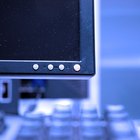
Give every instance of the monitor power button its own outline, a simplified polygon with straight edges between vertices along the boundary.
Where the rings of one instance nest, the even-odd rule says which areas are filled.
[[[79,72],[81,70],[81,66],[79,64],[75,64],[74,66],[74,70],[77,72]]]

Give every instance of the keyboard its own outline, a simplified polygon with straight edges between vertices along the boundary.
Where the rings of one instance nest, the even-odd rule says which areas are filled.
[[[98,111],[94,105],[88,102],[84,102],[78,101],[72,102],[58,101],[53,104],[52,110],[50,114],[48,115],[38,111],[38,113],[34,111],[32,112],[29,111],[25,112],[23,116],[22,115],[23,122],[16,138],[16,140],[138,140],[138,134],[136,130],[136,128],[133,122],[130,118],[128,113],[123,105],[108,105],[105,109],[102,115],[103,116],[99,115]],[[47,110],[47,106],[42,107]]]

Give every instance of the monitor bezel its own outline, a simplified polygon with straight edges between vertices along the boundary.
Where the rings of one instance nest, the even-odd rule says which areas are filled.
[[[29,60],[0,60],[0,75],[10,75],[15,76],[26,75],[30,76],[31,75],[70,75],[94,75],[95,73],[95,44],[94,25],[94,4],[93,0],[79,0],[79,4],[80,26],[80,61],[53,61],[45,60],[47,61],[41,60],[43,61]],[[51,64],[55,67],[54,68],[53,70],[48,70],[47,66],[50,64]],[[80,67],[80,70],[76,71],[74,69],[74,65],[76,65],[77,63]],[[39,69],[34,71],[33,66],[35,64],[39,65]],[[61,64],[65,65],[65,69],[60,71],[59,66]]]

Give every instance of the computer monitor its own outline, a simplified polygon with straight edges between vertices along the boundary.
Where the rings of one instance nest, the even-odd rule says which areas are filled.
[[[0,75],[28,75],[26,76],[34,75],[77,75],[90,76],[95,74],[95,61],[94,38],[94,4],[93,0],[26,0],[0,0],[0,65]]]

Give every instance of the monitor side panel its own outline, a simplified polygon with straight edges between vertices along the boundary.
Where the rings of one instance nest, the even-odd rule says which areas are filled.
[[[4,90],[1,90],[0,93],[0,110],[5,112],[6,113],[17,114],[18,112],[18,108],[19,94],[20,80],[3,79],[0,79],[0,88]]]

